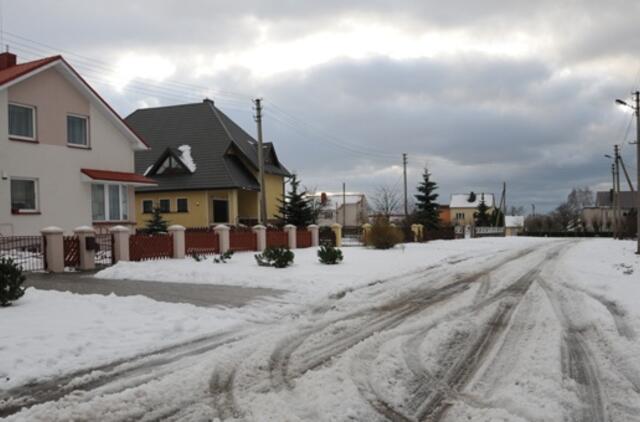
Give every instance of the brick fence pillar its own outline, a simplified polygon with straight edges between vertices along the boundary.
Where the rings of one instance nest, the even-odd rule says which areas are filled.
[[[362,233],[362,241],[365,246],[369,245],[370,238],[370,234],[372,227],[371,223],[366,223],[362,225],[363,232]]]
[[[74,229],[74,234],[79,238],[79,254],[80,260],[79,269],[83,271],[87,271],[95,269],[95,252],[96,254],[95,247],[87,248],[87,243],[89,242],[91,246],[96,246],[95,239],[96,232],[92,227],[86,226],[81,226]]]
[[[262,252],[266,249],[267,245],[266,234],[266,227],[263,225],[255,225],[252,229],[256,237],[257,249],[256,247],[257,251]]]
[[[172,235],[173,247],[173,259],[181,259],[185,258],[185,227],[180,225],[172,225],[168,227],[168,233]]]
[[[335,236],[335,246],[337,247],[341,247],[342,245],[342,227],[339,223],[335,223],[331,225],[331,228]]]
[[[215,226],[214,231],[218,236],[219,240],[219,253],[221,254],[227,252],[230,248],[230,228],[223,224]]]
[[[127,227],[120,225],[112,227],[109,231],[113,236],[113,255],[112,259],[114,263],[121,261],[129,261],[130,259],[129,241],[130,231]]]
[[[41,234],[44,236],[46,244],[45,251],[46,271],[57,273],[58,272],[64,272],[64,252],[63,231],[60,227],[51,226],[41,230]]]
[[[297,242],[296,233],[297,229],[295,225],[288,224],[284,226],[284,231],[287,233],[288,237],[288,245],[289,249],[295,249],[297,246]]]
[[[319,246],[319,226],[315,224],[312,224],[307,226],[307,230],[311,232],[311,247],[315,247]]]

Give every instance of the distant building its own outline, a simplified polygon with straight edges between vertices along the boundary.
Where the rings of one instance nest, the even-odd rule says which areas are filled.
[[[584,208],[582,214],[582,220],[587,231],[609,232],[613,230],[613,195],[611,191],[600,191],[596,193],[596,202],[594,206]],[[622,218],[626,218],[627,215],[636,205],[634,192],[626,191],[619,192],[619,200]]]
[[[438,212],[439,210],[439,217],[441,226],[447,226],[451,224],[451,213],[450,206],[448,205],[439,205]]]
[[[474,216],[480,203],[484,199],[486,205],[489,209],[489,212],[493,212],[495,205],[494,195],[491,193],[476,193],[472,192],[467,194],[452,194],[450,199],[449,210],[452,225],[473,225],[475,220]]]
[[[320,209],[318,221],[318,225],[323,226],[330,226],[331,224],[338,223],[348,228],[355,227],[359,227],[368,221],[367,203],[365,194],[357,192],[347,192],[344,196],[342,192],[317,192],[308,196],[313,198],[314,206]]]
[[[516,236],[524,230],[524,220],[525,220],[524,216],[505,216],[505,236]]]

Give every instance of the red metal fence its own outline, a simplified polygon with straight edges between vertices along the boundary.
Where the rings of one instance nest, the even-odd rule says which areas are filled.
[[[187,255],[202,254],[215,254],[219,252],[219,241],[218,236],[215,232],[202,230],[192,231],[188,230],[185,234],[185,246]]]
[[[78,236],[63,236],[63,243],[64,265],[66,267],[75,267],[79,266],[80,262],[80,244]]]
[[[288,247],[288,233],[281,231],[271,230],[267,230],[266,235],[267,247]]]
[[[256,234],[250,231],[230,231],[229,235],[230,243],[230,249],[233,251],[257,251],[257,238]]]
[[[130,257],[131,261],[136,261],[156,259],[171,258],[173,255],[173,240],[171,235],[152,235],[136,234],[129,237]]]
[[[297,248],[304,248],[311,247],[312,243],[312,235],[310,231],[303,229],[299,229],[296,233],[296,244]]]
[[[21,266],[24,271],[42,271],[46,269],[45,254],[45,242],[43,236],[0,236],[0,257],[5,258],[11,258],[17,264]]]

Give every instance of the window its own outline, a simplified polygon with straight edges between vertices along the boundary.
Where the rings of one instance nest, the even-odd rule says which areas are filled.
[[[88,118],[79,116],[67,115],[67,143],[72,146],[77,146],[88,147]]]
[[[126,185],[106,184],[92,184],[92,215],[93,221],[121,221],[128,220],[128,188]]]
[[[154,213],[153,212],[153,201],[151,200],[143,200],[142,203],[143,213],[148,214]]]
[[[28,140],[35,140],[36,136],[35,115],[35,108],[33,107],[13,104],[9,104],[9,134],[11,137]]]
[[[156,175],[164,174],[168,174],[185,173],[184,169],[178,161],[174,157],[170,156],[165,159],[165,160],[156,171]]]
[[[189,212],[188,211],[188,199],[186,198],[178,198],[177,201],[177,211],[183,213]]]
[[[465,218],[465,214],[460,212],[461,213],[456,213],[456,219],[459,220],[464,220]]]
[[[171,208],[170,203],[171,205],[170,199],[160,199],[159,204],[160,212],[163,213],[169,213]]]
[[[12,177],[10,186],[11,192],[11,206],[12,212],[38,212],[37,189],[37,179],[22,179],[18,178],[14,179]]]

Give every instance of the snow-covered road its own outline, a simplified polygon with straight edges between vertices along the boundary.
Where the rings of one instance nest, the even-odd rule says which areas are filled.
[[[476,252],[409,273],[342,291],[278,322],[252,323],[231,333],[218,334],[46,382],[16,388],[6,394],[0,412],[8,420],[198,420],[301,421],[447,421],[640,421],[640,351],[637,313],[630,316],[622,305],[576,277],[573,249],[582,247],[580,242],[559,240],[526,244],[491,254]]]

